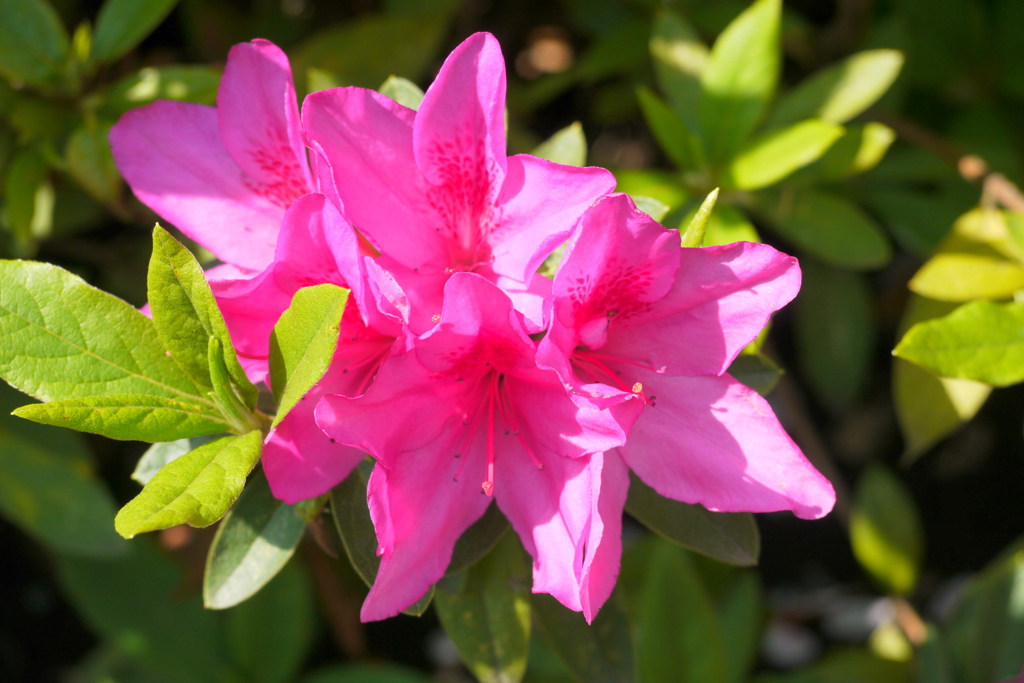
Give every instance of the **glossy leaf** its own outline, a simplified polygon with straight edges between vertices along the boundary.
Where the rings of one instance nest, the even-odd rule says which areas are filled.
[[[91,126],[85,125],[75,130],[68,140],[65,150],[65,158],[68,172],[75,181],[99,201],[111,204],[119,199],[122,187],[122,180],[114,161],[108,140],[110,125],[103,124]]]
[[[738,153],[730,166],[724,182],[733,187],[744,190],[758,189],[775,183],[802,167],[820,158],[826,151],[845,132],[841,126],[818,120],[810,119],[780,130],[770,132],[754,140]]]
[[[509,528],[509,523],[496,504],[488,507],[484,515],[466,530],[456,543],[451,560],[446,570],[446,576],[451,576],[473,566],[491,551],[506,533]]]
[[[350,292],[333,284],[326,283],[300,289],[295,294],[288,308],[282,313],[271,334],[269,364],[274,395],[280,405],[271,427],[275,427],[302,398],[323,376],[329,366],[338,342],[339,326]]]
[[[754,517],[747,513],[724,513],[712,512],[702,507],[664,498],[631,473],[630,487],[625,510],[646,526],[674,543],[722,562],[738,566],[749,566],[757,564],[760,551],[760,536]]]
[[[698,170],[704,167],[705,159],[701,141],[689,128],[682,118],[654,93],[642,85],[637,91],[637,98],[648,126],[661,148],[672,162],[682,170]]]
[[[891,259],[892,249],[887,238],[876,223],[859,207],[841,195],[816,190],[805,190],[791,193],[784,192],[779,199],[767,208],[773,224],[782,235],[819,259],[837,267],[859,270],[879,268]]]
[[[723,163],[731,159],[758,123],[775,90],[779,74],[781,57],[780,34],[781,0],[757,0],[728,26],[715,43],[701,77],[703,95],[700,105],[700,121],[712,163]]]
[[[8,226],[16,238],[22,242],[48,236],[52,228],[52,220],[54,204],[54,190],[49,181],[47,165],[41,154],[31,149],[20,151],[13,159],[7,172],[5,187],[5,194]]]
[[[709,215],[702,246],[715,246],[729,244],[741,241],[760,242],[761,240],[756,229],[743,213],[734,207],[726,204],[717,204],[715,208]],[[689,216],[682,221],[688,225],[693,219]],[[693,213],[694,218],[699,209],[695,209]]]
[[[737,357],[729,367],[728,373],[740,382],[753,389],[763,396],[767,396],[774,388],[783,374],[782,369],[768,357],[758,353],[749,354],[745,353]]]
[[[278,574],[292,556],[303,534],[305,523],[294,507],[274,498],[263,473],[254,476],[218,529],[208,555],[203,587],[204,606],[211,609],[225,609],[241,603],[257,593]]]
[[[208,526],[221,519],[242,492],[247,476],[259,458],[263,435],[257,430],[241,436],[223,438],[202,446],[168,464],[153,477],[140,494],[122,508],[115,518],[115,529],[126,538],[131,538],[140,533],[162,529],[186,523],[198,527]]]
[[[424,96],[424,91],[411,81],[407,79],[392,75],[388,77],[380,87],[379,92],[400,104],[411,109],[418,110]]]
[[[56,12],[46,0],[0,0],[0,74],[14,82],[23,81],[32,85],[51,86],[63,70],[69,47],[67,35]]]
[[[901,481],[890,471],[881,465],[872,465],[862,473],[857,485],[854,504],[850,520],[850,537],[854,553],[861,565],[880,583],[890,590],[906,595],[913,591],[919,575],[924,552],[924,540],[923,531],[912,496]]]
[[[163,442],[227,431],[228,425],[209,406],[157,396],[139,395],[112,395],[51,402],[24,406],[14,411],[16,416],[44,424],[98,434],[112,439]]]
[[[161,23],[176,5],[178,0],[105,0],[97,17],[95,31],[92,38],[92,58],[100,62],[109,62],[118,59],[141,42],[154,29]]]
[[[569,610],[548,594],[532,594],[531,605],[537,626],[552,649],[574,678],[581,683],[630,683],[635,680],[634,671],[632,634],[628,617],[614,594],[603,606],[590,626],[581,613]]]
[[[914,325],[896,347],[893,354],[922,366],[941,376],[972,380],[995,386],[1005,386],[1024,381],[1024,303],[997,304],[983,299],[960,307],[948,315]]]
[[[658,83],[673,109],[691,128],[698,125],[701,91],[700,80],[710,52],[695,30],[680,13],[667,9],[660,9],[654,20],[649,46]]]
[[[166,353],[151,320],[123,301],[90,286],[73,274],[52,265],[18,261],[0,261],[0,336],[5,340],[0,346],[0,376],[19,389],[41,400],[60,400],[104,395],[141,394],[206,403],[195,384]]]
[[[804,285],[796,301],[796,326],[797,356],[803,377],[820,402],[832,410],[843,411],[859,398],[868,380],[876,334],[869,290],[862,275],[827,267],[810,259],[801,261]]]
[[[719,189],[717,188],[709,193],[687,224],[685,228],[681,230],[681,247],[701,247],[704,241],[709,220],[719,195]]]
[[[545,141],[532,150],[532,155],[557,163],[580,167],[585,166],[587,157],[587,145],[582,126],[578,121],[557,132]]]
[[[466,571],[466,576],[457,583],[457,590],[448,591],[442,581],[435,594],[435,608],[446,634],[453,640],[463,660],[479,681],[486,683],[516,683],[522,679],[526,669],[530,637],[530,606],[529,599],[530,571],[518,538],[509,534],[481,561]]]
[[[158,224],[153,230],[153,250],[148,273],[148,292],[155,329],[172,357],[199,386],[218,388],[211,376],[209,339],[217,339],[221,344],[223,360],[231,381],[247,408],[252,409],[256,404],[257,390],[248,379],[237,358],[225,323],[199,263],[191,253]]]
[[[793,174],[789,179],[794,182],[802,181],[806,182],[835,181],[868,171],[880,162],[896,138],[895,130],[876,122],[869,122],[865,124],[855,124],[847,127],[845,133],[815,162]]]
[[[815,118],[834,123],[844,123],[872,105],[887,91],[898,75],[904,62],[903,54],[896,50],[880,49],[857,53],[832,66],[824,69],[781,98],[770,117],[767,126],[774,127],[787,125],[809,118]]]
[[[207,436],[153,444],[140,458],[131,476],[133,480],[143,485],[147,484],[158,471],[168,464],[213,439]]]
[[[145,67],[117,82],[104,97],[102,113],[111,118],[118,118],[130,109],[148,104],[160,99],[175,100],[210,105],[214,105],[221,75],[219,70],[205,66],[181,65],[158,67]]]

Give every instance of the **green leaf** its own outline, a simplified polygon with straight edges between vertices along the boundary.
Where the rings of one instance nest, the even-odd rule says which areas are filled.
[[[468,570],[456,591],[448,591],[442,581],[435,594],[435,606],[440,621],[447,635],[452,639],[469,669],[482,683],[516,683],[522,679],[526,669],[530,637],[530,611],[529,596],[530,574],[519,539],[510,533],[489,555]]]
[[[755,678],[753,683],[860,683],[864,682],[879,683],[910,683],[909,667],[904,663],[881,659],[868,650],[860,647],[844,647],[830,652],[812,665],[797,672],[786,674],[763,674]]]
[[[277,426],[288,413],[322,377],[328,368],[338,342],[339,326],[350,291],[332,284],[326,283],[300,289],[295,293],[290,305],[281,315],[271,334],[269,364],[274,395],[279,404],[278,410],[271,427]]]
[[[632,196],[631,198],[638,209],[644,212],[654,220],[660,222],[668,213],[671,208],[658,200],[651,197],[641,196]]]
[[[332,515],[348,559],[356,572],[368,586],[372,586],[381,560],[377,555],[378,542],[367,504],[367,484],[373,465],[364,461],[343,481],[332,489],[330,496]],[[432,601],[434,590],[432,586],[421,599],[407,609],[404,613],[416,616],[422,615]]]
[[[681,247],[701,247],[704,241],[709,220],[719,195],[719,189],[715,188],[707,196],[687,224],[686,228],[681,231]]]
[[[972,380],[995,386],[1006,386],[1024,381],[1024,303],[997,304],[983,299],[959,307],[949,315],[914,325],[895,348],[894,354],[930,370],[941,376]]]
[[[302,683],[431,683],[434,679],[423,674],[414,669],[402,667],[392,664],[354,664],[334,666],[320,671],[306,678],[302,679]]]
[[[692,505],[663,497],[631,473],[629,492],[625,508],[627,512],[650,529],[676,544],[720,561],[737,566],[751,566],[757,564],[760,550],[760,536],[754,517],[747,513],[724,513],[712,512],[699,505]]]
[[[896,137],[895,131],[885,125],[875,122],[869,122],[865,124],[855,124],[846,128],[846,133],[837,140],[825,153],[821,158],[790,176],[790,181],[807,183],[829,181],[836,181],[868,171],[880,162]]]
[[[637,98],[649,128],[662,149],[671,161],[682,170],[701,170],[705,165],[705,156],[700,139],[690,130],[684,120],[648,88],[642,86],[637,89]]]
[[[41,154],[32,149],[26,149],[15,155],[7,172],[5,194],[8,226],[17,240],[23,243],[35,239],[47,238],[52,230],[52,220],[55,197],[53,187],[49,180],[47,165]]]
[[[205,403],[194,383],[166,353],[151,320],[123,301],[90,286],[73,274],[53,265],[22,261],[0,261],[0,336],[5,340],[0,346],[0,376],[22,391],[44,401],[80,398],[103,395],[142,394]]]
[[[213,440],[211,436],[206,436],[154,444],[148,449],[139,460],[130,478],[145,486],[158,471],[168,464],[204,444]]]
[[[453,550],[453,554],[446,571],[446,576],[451,576],[473,566],[490,552],[507,532],[510,525],[496,504],[488,507],[484,515],[466,530],[457,542]]]
[[[783,374],[782,369],[769,358],[759,353],[743,354],[737,357],[729,367],[728,373],[740,382],[756,391],[763,396],[767,396],[772,391]]]
[[[108,140],[110,126],[106,124],[84,125],[76,129],[69,138],[65,150],[65,158],[67,171],[76,182],[100,202],[110,204],[117,202],[121,196],[122,180],[114,161]]]
[[[673,108],[693,131],[698,124],[701,93],[700,79],[710,52],[695,30],[682,15],[670,9],[660,9],[655,17],[649,47],[659,86]]]
[[[688,193],[677,173],[654,169],[621,169],[614,171],[617,182],[616,191],[626,193],[632,196],[646,196],[656,199],[666,205],[673,208],[682,206],[688,197]]]
[[[850,522],[850,538],[854,553],[860,563],[879,583],[901,595],[909,595],[916,585],[924,552],[924,540],[923,531],[912,496],[905,486],[892,472],[881,465],[875,464],[865,470],[858,481]]]
[[[239,678],[226,659],[227,648],[219,615],[202,609],[198,596],[182,595],[183,572],[172,559],[159,551],[155,544],[142,540],[128,545],[130,554],[123,559],[112,561],[83,560],[62,556],[58,558],[59,575],[65,594],[90,628],[125,654],[142,661],[149,674],[144,680],[187,681],[191,683],[221,683]]]
[[[586,165],[587,151],[587,145],[582,126],[578,121],[557,132],[545,141],[532,150],[532,155],[557,163],[581,167]]]
[[[379,92],[400,104],[413,110],[417,110],[422,102],[425,92],[410,80],[392,75],[388,77],[380,87]]]
[[[905,449],[902,464],[906,466],[975,415],[991,393],[991,386],[970,380],[941,378],[905,360],[894,358],[892,380],[894,406],[905,444]],[[935,301],[912,295],[900,324],[901,333],[916,323],[946,315],[956,308],[956,304]]]
[[[734,20],[717,39],[701,77],[703,96],[700,105],[700,119],[712,164],[721,164],[730,160],[756,126],[775,90],[781,63],[780,26],[781,0],[758,0]]]
[[[714,210],[709,215],[702,246],[715,246],[729,244],[741,241],[760,242],[760,238],[753,224],[735,207],[725,204],[717,204]],[[684,218],[683,223],[688,225],[699,209],[694,209],[693,216]]]
[[[44,0],[0,0],[0,74],[14,82],[23,81],[31,85],[42,86],[51,85],[61,73],[68,55],[68,39],[59,17],[49,3]]]
[[[265,476],[259,474],[254,476],[219,527],[208,554],[203,587],[204,606],[210,609],[225,609],[241,603],[257,593],[278,574],[292,556],[303,534],[305,523],[294,507],[274,498]]]
[[[929,623],[927,640],[918,648],[915,660],[916,681],[932,683],[955,683],[954,675],[951,668],[946,650],[948,646],[944,642],[937,628]]]
[[[796,301],[796,339],[801,373],[814,394],[827,408],[837,411],[845,410],[859,398],[869,378],[876,335],[871,300],[867,284],[862,275],[830,268],[810,259],[803,259],[801,263],[804,281],[801,292]]]
[[[568,609],[548,594],[532,594],[531,605],[537,626],[557,656],[578,682],[585,683],[630,683],[635,680],[634,672],[632,636],[629,620],[615,594],[604,604],[591,625],[587,624],[582,614]]]
[[[749,679],[750,672],[756,661],[761,638],[762,614],[763,609],[761,588],[756,572],[739,572],[728,592],[716,605],[725,645],[725,652],[729,655],[726,659],[725,666],[727,674],[725,680],[731,683],[740,683]]]
[[[161,67],[146,67],[118,81],[103,98],[102,113],[112,119],[116,119],[131,109],[151,103],[159,99],[175,100],[210,105],[215,104],[221,73],[218,69],[205,66],[174,65]]]
[[[814,119],[809,119],[780,130],[771,131],[752,141],[739,152],[729,168],[723,183],[742,190],[758,189],[775,183],[801,168],[820,158],[837,139],[843,135],[844,130],[841,126]]]
[[[99,62],[111,62],[121,57],[137,45],[160,24],[177,4],[177,0],[105,0],[97,16],[96,27],[92,40],[92,58]]]
[[[841,195],[815,190],[787,191],[764,207],[779,233],[819,259],[837,267],[858,270],[874,269],[885,265],[892,257],[891,245],[877,224],[858,206]]]
[[[165,230],[157,224],[153,232],[153,251],[150,261],[147,281],[154,326],[170,355],[199,386],[218,388],[211,376],[209,340],[214,338],[220,342],[223,359],[233,387],[238,391],[246,408],[252,410],[256,404],[257,390],[248,379],[235,354],[230,335],[202,269],[195,257]]]
[[[14,411],[14,415],[40,423],[98,434],[114,439],[162,442],[226,431],[229,427],[209,406],[156,396],[140,395],[114,395],[75,399],[23,406]]]
[[[64,554],[103,557],[125,552],[125,544],[113,531],[110,522],[115,510],[113,499],[85,461],[68,453],[55,452],[41,444],[15,435],[0,426],[0,510],[6,518],[54,551]]]
[[[227,613],[227,637],[229,649],[234,661],[244,672],[241,679],[247,683],[287,683],[295,680],[313,643],[315,620],[315,604],[309,581],[299,565],[293,563],[284,568],[259,594]]]
[[[872,105],[887,91],[898,75],[904,62],[903,54],[897,50],[877,49],[851,55],[839,63],[822,70],[782,97],[769,118],[767,125],[771,127],[784,126],[808,118],[816,118],[839,124],[848,121]]]
[[[208,526],[221,519],[241,493],[247,476],[259,458],[262,442],[262,433],[255,430],[242,436],[223,438],[205,445],[168,464],[156,474],[139,495],[122,508],[115,518],[115,529],[126,538],[131,538],[140,533],[168,528],[185,523],[198,527]]]
[[[655,543],[636,608],[636,625],[637,660],[640,680],[704,683],[726,683],[726,656],[724,636],[708,592],[689,555],[682,549],[662,541]]]

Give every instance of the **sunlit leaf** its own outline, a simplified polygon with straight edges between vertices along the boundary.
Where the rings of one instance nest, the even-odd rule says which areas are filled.
[[[46,238],[51,231],[55,195],[53,187],[49,180],[47,165],[41,154],[32,149],[26,149],[15,155],[7,172],[5,187],[6,210],[8,227],[19,241],[25,242],[34,238]]]
[[[743,213],[734,207],[726,204],[717,204],[709,215],[702,246],[715,246],[729,244],[742,241],[755,242],[761,241],[756,229]],[[695,209],[692,216],[684,217],[683,224],[689,225],[699,209]]]
[[[826,151],[845,132],[841,126],[814,119],[810,119],[779,130],[772,131],[751,141],[748,145],[739,151],[729,168],[724,183],[739,189],[750,190],[762,188],[775,183],[802,167],[820,158]]]
[[[143,485],[147,484],[157,472],[169,463],[188,453],[198,447],[214,439],[209,436],[158,443],[153,444],[140,458],[131,476],[133,480]]]
[[[586,165],[587,151],[587,145],[582,126],[578,121],[557,132],[545,141],[532,150],[532,155],[557,163],[581,167]]]
[[[649,45],[650,51],[659,86],[673,108],[690,127],[698,126],[701,91],[700,78],[708,59],[709,51],[695,30],[680,13],[662,7],[655,18]]]
[[[869,122],[865,124],[854,124],[847,127],[845,133],[816,161],[793,174],[789,181],[806,183],[838,180],[870,170],[880,162],[897,136],[891,128],[876,122]]]
[[[704,242],[709,220],[718,198],[719,192],[717,187],[710,192],[698,208],[696,212],[683,229],[681,225],[681,247],[700,247]]]
[[[648,88],[641,86],[637,91],[637,98],[649,128],[665,154],[675,165],[684,170],[698,170],[704,168],[705,160],[701,140],[688,127],[684,120]]]
[[[388,77],[380,87],[379,92],[404,106],[414,110],[418,109],[424,97],[424,91],[411,81],[405,78],[392,75]]]
[[[631,197],[638,209],[646,214],[656,221],[660,222],[668,213],[671,208],[658,200],[651,197],[640,196]]]

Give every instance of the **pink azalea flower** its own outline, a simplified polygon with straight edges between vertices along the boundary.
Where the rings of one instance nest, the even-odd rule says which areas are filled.
[[[637,209],[627,195],[610,195],[585,213],[554,279],[551,328],[539,346],[538,363],[555,369],[581,405],[595,402],[595,389],[617,388],[622,394],[642,392],[646,403],[630,432],[628,442],[605,458],[620,457],[639,477],[663,496],[726,512],[791,510],[801,518],[818,518],[828,513],[836,502],[832,485],[810,464],[782,428],[766,400],[725,373],[732,361],[766,324],[770,315],[795,297],[801,282],[797,261],[765,245],[746,243],[695,249],[680,248],[678,233],[665,229]]]
[[[388,357],[366,394],[356,397],[327,395],[316,408],[317,424],[338,442],[367,451],[378,460],[369,483],[368,499],[382,558],[376,580],[361,610],[364,622],[392,616],[416,601],[444,574],[458,537],[485,512],[493,497],[534,559],[534,591],[551,593],[565,605],[592,618],[611,591],[617,575],[621,543],[621,514],[628,484],[627,472],[613,450],[625,440],[625,431],[609,412],[575,405],[554,372],[537,368],[534,344],[507,294],[476,273],[457,273],[447,280],[439,324],[414,342],[411,351]]]
[[[416,112],[373,91],[360,88],[338,88],[311,94],[303,104],[303,123],[310,146],[327,162],[319,166],[321,186],[382,255],[381,266],[393,273],[410,298],[413,330],[420,334],[433,325],[441,311],[444,284],[453,272],[475,272],[502,286],[531,323],[530,330],[542,328],[542,303],[551,283],[535,273],[542,260],[568,236],[576,220],[590,204],[614,189],[615,178],[605,169],[563,166],[527,155],[505,156],[505,68],[499,45],[492,35],[479,32],[466,40],[448,57]]]
[[[285,214],[273,263],[257,276],[247,280],[211,283],[241,360],[253,381],[266,379],[271,330],[299,288],[330,282],[352,290],[340,327],[340,340],[328,371],[267,437],[262,455],[264,469],[275,497],[290,503],[322,495],[342,480],[365,457],[365,453],[332,440],[315,425],[314,408],[324,394],[361,395],[401,334],[405,320],[403,295],[373,261],[361,256],[356,233],[324,195],[308,194],[297,200]]]
[[[259,271],[272,261],[276,239],[286,209],[299,197],[315,188],[304,147],[290,65],[283,51],[265,39],[233,46],[219,86],[217,107],[163,100],[128,112],[110,131],[110,141],[117,166],[138,198],[175,227],[214,253],[222,261],[248,271]]]

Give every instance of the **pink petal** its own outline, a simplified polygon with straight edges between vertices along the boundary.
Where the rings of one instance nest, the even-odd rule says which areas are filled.
[[[286,55],[273,43],[259,39],[252,42],[235,45],[230,51],[219,88],[217,111],[221,136],[229,153],[249,177],[252,190],[284,209],[314,187],[302,140],[298,109],[290,66]]]
[[[262,270],[272,259],[277,235],[285,209],[252,190],[252,182],[230,155],[221,140],[216,110],[202,105],[168,101],[158,101],[126,113],[111,130],[109,138],[117,166],[138,198],[163,218],[211,251],[222,261],[251,270]]]
[[[643,364],[655,369],[663,368],[670,374],[698,375],[723,373],[743,348],[752,341],[767,323],[772,313],[790,302],[799,291],[801,276],[797,260],[766,245],[741,242],[729,245],[694,249],[681,249],[682,259],[674,287],[645,314],[626,324],[613,324],[601,353]]]
[[[516,155],[508,159],[507,174],[497,200],[499,217],[493,232],[488,238],[494,258],[493,267],[496,272],[524,282],[557,246],[566,240],[577,221],[590,206],[615,189],[615,177],[605,169],[589,167],[581,168],[558,164],[528,155]]]
[[[800,518],[813,519],[826,515],[834,506],[835,496],[832,486],[807,460],[783,429],[766,401],[755,392],[727,375],[702,377],[673,377],[637,370],[635,375],[643,384],[649,403],[631,430],[628,444],[619,450],[630,468],[661,495],[693,504],[698,503],[713,511],[734,512],[763,512],[791,510]]]

